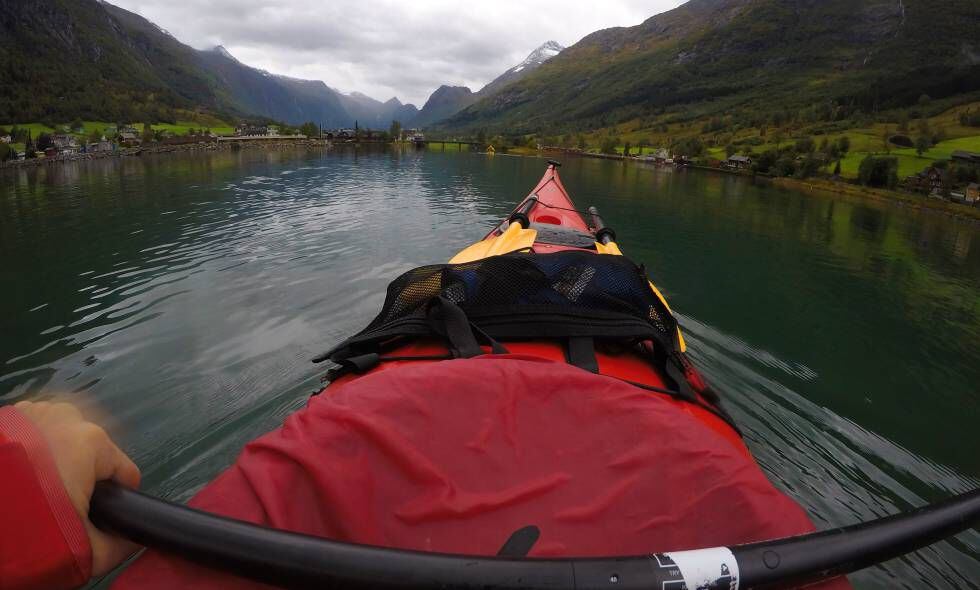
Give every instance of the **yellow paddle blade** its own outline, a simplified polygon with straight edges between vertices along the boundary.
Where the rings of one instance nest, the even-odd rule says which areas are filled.
[[[596,242],[597,252],[601,254],[616,255],[621,256],[622,253],[615,242],[611,241],[605,244]],[[650,288],[670,312],[673,313],[666,299],[655,285],[649,281]],[[679,344],[681,352],[686,352],[686,344],[684,340],[683,335],[679,327],[677,329]]]
[[[598,242],[595,243],[596,245],[597,252],[601,254],[605,254],[621,256],[622,253],[615,242],[611,241],[605,244]]]
[[[471,245],[459,253],[450,260],[450,264],[456,264],[477,261],[493,256],[529,249],[534,245],[538,231],[531,229],[525,229],[518,223],[511,223],[505,232],[499,236],[489,238]]]

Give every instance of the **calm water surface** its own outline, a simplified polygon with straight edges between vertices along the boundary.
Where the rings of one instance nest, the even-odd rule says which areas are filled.
[[[377,313],[388,281],[407,268],[445,260],[481,235],[534,186],[545,166],[542,159],[448,153],[347,151],[329,154],[230,153],[92,162],[0,174],[0,404],[64,393],[104,416],[111,430],[144,471],[145,490],[184,501],[231,462],[245,442],[276,426],[315,389],[319,374],[308,359],[361,327]],[[643,263],[678,311],[694,359],[726,397],[756,457],[773,481],[802,504],[820,527],[846,525],[980,487],[980,226],[881,205],[808,196],[761,186],[743,179],[596,160],[572,160],[561,171],[580,207],[595,204],[618,233],[625,253]],[[980,534],[975,531],[851,577],[858,588],[980,588]]]

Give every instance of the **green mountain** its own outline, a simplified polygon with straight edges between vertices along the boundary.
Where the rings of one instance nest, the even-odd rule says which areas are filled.
[[[72,118],[112,120],[170,119],[174,109],[204,108],[216,113],[225,113],[236,110],[208,74],[198,67],[196,52],[141,17],[97,0],[0,0],[0,121],[66,121]]]
[[[352,92],[348,94],[340,94],[343,105],[349,115],[363,127],[378,129],[387,129],[393,121],[398,121],[408,125],[418,115],[419,111],[413,104],[402,104],[395,96],[384,103],[358,92]]]
[[[196,57],[204,71],[210,74],[235,108],[241,112],[261,115],[275,120],[297,125],[309,121],[328,127],[340,127],[352,124],[352,119],[345,108],[340,95],[321,81],[305,80],[276,75],[241,63],[222,47],[218,46],[210,50],[197,52]]]
[[[393,117],[414,118],[415,108],[392,99],[384,104],[362,95],[343,95],[320,81],[303,80],[276,75],[239,62],[221,47],[198,52],[142,17],[101,0],[0,0],[0,123],[44,121],[62,123],[74,119],[120,121],[175,121],[181,111],[203,111],[227,120],[249,117],[262,117],[297,125],[309,121],[329,127],[351,127],[358,118],[386,128]]]
[[[507,70],[474,94],[468,87],[443,85],[434,91],[411,124],[415,126],[426,126],[446,119],[479,100],[494,95],[511,84],[527,76],[536,69],[563,50],[562,46],[554,41],[548,41],[537,48],[520,63]]]
[[[936,99],[980,89],[980,3],[976,0],[693,0],[676,9],[656,16],[635,27],[602,30],[585,37],[519,81],[488,98],[480,100],[444,122],[444,127],[461,130],[484,128],[514,132],[557,132],[604,127],[635,119],[654,120],[668,113],[682,120],[721,114],[740,120],[752,120],[778,110],[821,109],[869,112],[912,104],[924,94]]]
[[[417,116],[411,121],[411,125],[422,127],[447,118],[473,103],[476,99],[476,95],[467,87],[443,85],[434,91],[420,110]]]

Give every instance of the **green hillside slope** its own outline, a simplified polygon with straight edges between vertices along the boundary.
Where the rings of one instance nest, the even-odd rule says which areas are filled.
[[[233,110],[216,89],[213,80],[197,66],[195,52],[141,17],[96,0],[0,0],[0,115],[0,121],[25,121],[38,120],[65,121],[73,118],[117,120],[166,120],[173,117],[173,110],[202,107],[219,113]]]
[[[912,104],[924,94],[937,98],[980,90],[980,3],[975,0],[692,0],[678,9],[653,17],[637,27],[608,29],[594,33],[555,57],[523,80],[492,97],[476,103],[444,123],[449,129],[505,129],[516,132],[555,132],[611,126],[626,120],[655,117],[669,110],[694,118],[719,114],[748,120],[778,109],[818,108],[836,110],[839,117],[855,111],[870,112]]]

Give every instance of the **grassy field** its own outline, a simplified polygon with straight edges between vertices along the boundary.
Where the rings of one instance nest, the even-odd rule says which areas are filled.
[[[615,135],[620,141],[619,153],[626,141],[635,146],[643,140],[654,146],[643,150],[647,154],[682,138],[699,137],[706,143],[705,157],[722,160],[726,159],[726,146],[730,143],[735,145],[737,154],[760,153],[795,143],[797,139],[806,136],[812,137],[818,146],[825,139],[833,143],[846,135],[851,141],[850,153],[842,160],[842,176],[856,179],[860,163],[868,154],[885,155],[884,136],[898,134],[897,122],[876,123],[866,127],[857,127],[829,133],[821,133],[820,124],[787,126],[780,129],[769,128],[765,134],[760,128],[744,128],[708,133],[702,133],[706,121],[670,122],[672,113],[666,113],[654,122],[634,120],[613,127],[594,130],[584,134],[590,148],[595,150],[609,134]],[[889,154],[899,160],[899,176],[903,178],[919,172],[937,160],[949,159],[952,152],[959,150],[980,152],[980,128],[961,126],[959,115],[966,110],[980,110],[980,102],[972,102],[955,107],[928,119],[931,130],[941,130],[946,138],[919,157],[914,148],[900,148],[890,144]],[[909,136],[913,138],[917,135],[918,121],[912,119],[909,123]],[[777,133],[782,136],[778,145],[773,140]],[[827,167],[827,173],[833,170],[834,162]]]
[[[950,158],[952,153],[959,150],[975,152],[980,152],[980,135],[976,135],[947,140],[941,142],[919,156],[914,148],[897,148],[892,146],[889,154],[885,152],[882,145],[883,141],[879,136],[876,147],[872,142],[867,141],[867,134],[855,133],[849,135],[852,141],[852,145],[860,145],[860,148],[853,148],[846,158],[842,159],[842,177],[856,177],[861,162],[868,154],[897,157],[899,164],[898,176],[902,178],[918,173],[938,160],[945,160]]]
[[[199,129],[207,126],[214,133],[218,135],[234,135],[234,127],[227,123],[209,117],[202,122],[192,121],[179,121],[175,124],[160,123],[152,125],[153,129],[159,131],[169,131],[177,135],[186,135],[190,128]],[[17,123],[15,124],[0,124],[4,129],[9,129],[15,126],[30,130],[32,137],[36,138],[43,133],[65,133],[64,127],[55,129],[39,123]],[[72,134],[85,137],[94,132],[104,135],[106,127],[115,127],[115,123],[103,121],[83,121],[84,128],[82,132],[72,132]],[[142,131],[143,124],[132,124],[137,130]]]

